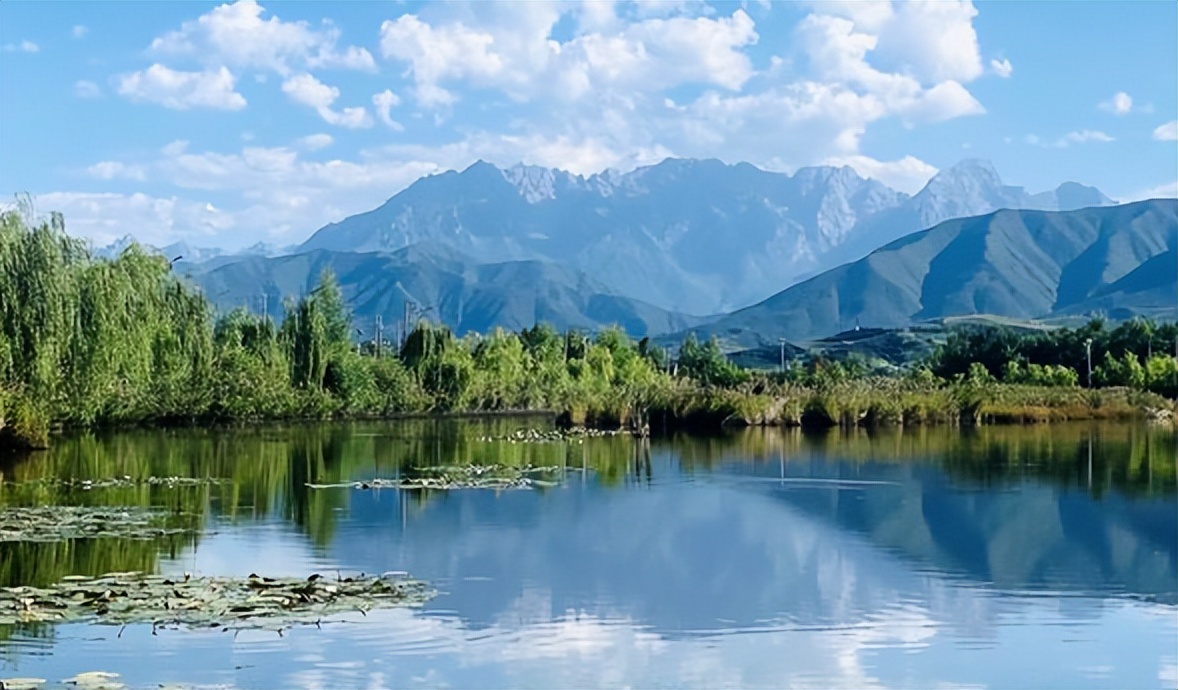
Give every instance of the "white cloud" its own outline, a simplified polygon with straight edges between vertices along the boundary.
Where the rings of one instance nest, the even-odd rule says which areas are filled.
[[[1044,140],[1035,134],[1029,134],[1024,137],[1024,141],[1028,144],[1038,146],[1060,148],[1066,148],[1074,144],[1080,144],[1094,142],[1102,143],[1114,141],[1114,138],[1099,130],[1089,130],[1088,129],[1069,132],[1054,141]]]
[[[948,80],[967,82],[979,77],[983,71],[977,36],[971,21],[978,13],[969,0],[939,0],[935,2],[903,2],[893,4],[891,15],[881,22],[876,32],[880,39],[875,52],[883,61],[885,66],[893,66],[925,83],[937,83]]]
[[[1126,93],[1122,91],[1115,94],[1107,101],[1102,102],[1097,106],[1102,110],[1113,113],[1117,115],[1122,115],[1130,113],[1133,107],[1133,99]]]
[[[128,179],[142,181],[146,179],[144,171],[142,167],[114,161],[103,161],[90,166],[86,170],[87,174],[94,178],[106,180],[119,179]]]
[[[329,134],[315,134],[279,148],[249,147],[235,153],[189,151],[186,141],[169,143],[154,160],[135,161],[148,179],[225,196],[215,200],[242,227],[266,227],[290,241],[346,214],[370,209],[425,173],[465,167],[480,157],[506,167],[519,161],[587,174],[610,168],[626,170],[671,156],[719,157],[779,171],[807,165],[844,164],[902,190],[916,191],[936,170],[914,156],[879,161],[860,145],[874,123],[893,119],[911,128],[986,111],[967,86],[983,72],[970,3],[946,2],[944,7],[914,7],[886,2],[822,2],[810,3],[792,39],[764,47],[766,71],[757,72],[749,52],[762,39],[751,14],[734,6],[719,10],[697,3],[656,6],[653,13],[632,4],[498,3],[431,4],[380,25],[379,53],[401,73],[406,85],[372,94],[370,107],[340,107],[341,90],[323,81],[322,68],[346,63],[363,69],[366,52],[335,47],[338,33],[332,26],[280,21],[252,2],[221,6],[156,40],[151,51],[205,62],[204,72],[175,72],[156,64],[119,92],[179,108],[219,99],[182,97],[180,87],[146,89],[148,72],[165,70],[156,80],[168,83],[223,74],[228,84],[213,90],[224,104],[245,107],[245,98],[234,91],[234,75],[277,78],[286,97],[335,126],[368,127],[377,119],[391,128],[445,120],[460,97],[491,114],[486,130],[472,124],[431,144],[403,143],[363,152],[356,160],[313,161],[300,157],[334,143]]]
[[[332,105],[339,95],[339,89],[321,82],[312,75],[303,73],[291,77],[285,80],[281,88],[293,101],[314,108],[323,119],[330,124],[354,129],[372,127],[372,120],[364,107],[347,107],[338,111],[331,109]]]
[[[381,121],[387,126],[400,132],[404,127],[392,119],[390,114],[391,108],[396,107],[400,102],[400,98],[390,90],[386,89],[385,91],[375,94],[372,99],[376,111]]]
[[[1128,202],[1159,198],[1173,198],[1178,197],[1178,181],[1163,184],[1133,192],[1124,196],[1123,201]]]
[[[282,86],[282,91],[288,95],[294,101],[317,109],[329,107],[339,96],[339,90],[321,82],[310,74],[300,74],[285,80]]]
[[[39,52],[40,48],[36,43],[28,40],[23,40],[19,43],[13,43],[5,44],[3,48],[4,52],[16,52],[35,53]]]
[[[1110,142],[1115,140],[1111,136],[1099,130],[1081,130],[1067,133],[1054,144],[1058,147],[1065,147],[1071,144],[1079,144],[1091,142]]]
[[[36,199],[38,207],[63,212],[68,230],[71,234],[92,239],[97,246],[105,245],[126,234],[132,228],[138,241],[160,246],[182,239],[210,238],[234,226],[228,214],[206,208],[207,202],[180,199],[176,197],[160,198],[140,193],[130,194],[63,192],[40,194]]]
[[[80,98],[90,99],[99,98],[103,95],[100,87],[93,82],[85,80],[80,80],[75,83],[74,87],[75,95]]]
[[[606,12],[593,21],[597,26],[609,25],[609,31],[580,34],[563,43],[553,39],[550,32],[566,6],[537,3],[513,3],[488,9],[481,5],[474,9],[486,13],[476,27],[458,20],[429,23],[412,13],[381,24],[381,53],[385,58],[407,63],[415,83],[414,98],[425,107],[452,105],[456,96],[443,84],[464,82],[476,87],[499,89],[518,101],[540,96],[574,100],[598,95],[604,89],[620,87],[654,90],[692,83],[737,89],[754,74],[750,60],[740,49],[757,41],[753,20],[741,9],[726,18],[692,17],[653,18],[629,23],[605,21]]]
[[[87,26],[81,25],[74,25],[71,30],[71,34],[73,38],[82,38],[88,34],[89,30]]]
[[[1178,141],[1178,119],[1161,125],[1154,129],[1152,133],[1152,138],[1159,141]]]
[[[176,156],[186,151],[190,142],[186,140],[174,140],[161,148],[161,153],[167,156]]]
[[[995,74],[1002,78],[1009,78],[1013,72],[1013,66],[1009,59],[998,60],[993,58],[991,61],[991,67]]]
[[[324,133],[309,135],[301,138],[296,142],[299,147],[309,151],[316,151],[328,147],[335,141],[331,135]]]
[[[182,190],[176,198],[160,200],[141,195],[97,194],[71,194],[53,200],[44,207],[64,210],[72,232],[80,221],[87,237],[105,233],[114,237],[126,234],[128,227],[154,236],[140,240],[164,244],[196,234],[206,234],[220,246],[252,243],[262,238],[237,232],[241,229],[267,228],[268,238],[288,242],[304,239],[311,231],[349,215],[373,208],[423,175],[439,171],[437,164],[408,157],[372,156],[363,162],[303,160],[295,148],[246,146],[236,153],[192,152],[187,141],[179,140],[164,146],[154,159],[121,164],[95,163],[92,174],[119,177],[134,172]],[[322,149],[331,136],[319,133],[296,141],[296,147],[308,150]],[[168,214],[168,220],[148,217],[148,213]],[[211,215],[205,206],[213,202],[216,213]]]
[[[546,156],[518,145],[525,141],[546,151],[562,151],[558,166],[580,172],[596,172],[605,166],[631,166],[659,152],[683,156],[717,156],[784,170],[858,155],[858,167],[866,169],[872,159],[860,151],[860,140],[873,122],[893,117],[911,126],[986,112],[965,84],[984,72],[972,20],[976,12],[970,3],[950,2],[939,8],[895,6],[888,2],[820,2],[806,4],[813,11],[801,21],[787,53],[769,56],[770,70],[756,75],[746,51],[760,39],[751,16],[739,9],[730,15],[692,16],[695,4],[676,10],[674,17],[653,19],[606,4],[583,6],[537,3],[447,5],[385,22],[381,28],[381,56],[406,65],[416,106],[444,110],[463,97],[493,102],[497,94],[542,113],[514,122],[508,133],[470,132],[460,141],[433,149],[433,160],[443,165],[460,151],[503,163],[507,152],[540,165]],[[889,174],[909,188],[927,170],[874,161],[877,175]],[[565,11],[573,14],[577,29],[569,39],[554,39],[553,28]],[[671,100],[667,91],[687,84],[703,87],[693,96]],[[896,45],[914,42],[928,44],[921,47]]]
[[[149,49],[156,54],[194,57],[211,66],[230,66],[272,70],[285,76],[300,68],[334,68],[374,70],[376,62],[365,48],[350,46],[341,51],[336,48],[340,32],[328,23],[319,31],[303,21],[284,22],[275,15],[263,20],[265,9],[253,0],[242,0],[232,4],[222,4],[195,20],[184,22],[180,28],[154,40]]]
[[[132,100],[157,103],[171,109],[182,110],[197,107],[230,110],[240,110],[246,106],[245,98],[234,90],[235,78],[225,66],[215,70],[200,72],[176,71],[157,63],[147,69],[118,77],[118,93]]]
[[[933,176],[938,172],[937,168],[912,156],[906,156],[900,160],[886,162],[859,155],[827,159],[823,164],[835,166],[847,165],[854,169],[861,176],[874,179],[895,189],[910,194],[914,194],[922,189]]]

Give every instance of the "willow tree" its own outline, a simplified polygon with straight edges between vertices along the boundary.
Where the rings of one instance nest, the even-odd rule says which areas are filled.
[[[337,358],[350,351],[349,340],[350,322],[339,285],[333,273],[326,269],[320,276],[318,286],[308,295],[295,304],[289,305],[283,325],[282,335],[290,356],[292,382],[296,387],[323,390],[329,364],[333,358]]]

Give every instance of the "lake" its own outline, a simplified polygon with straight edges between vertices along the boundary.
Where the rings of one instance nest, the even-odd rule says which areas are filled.
[[[45,505],[158,506],[198,515],[201,531],[138,541],[112,538],[51,542],[0,542],[0,585],[49,584],[66,576],[135,570],[168,574],[306,576],[406,571],[438,591],[424,606],[345,615],[335,622],[271,631],[190,631],[84,624],[0,626],[0,676],[62,679],[83,671],[115,671],[129,687],[352,688],[409,687],[633,687],[1174,688],[1178,683],[1178,502],[1174,432],[1137,425],[1071,425],[805,434],[797,430],[757,429],[707,437],[593,438],[578,442],[521,443],[482,440],[525,427],[548,427],[545,419],[501,418],[482,420],[422,420],[221,430],[136,431],[62,438],[49,452],[0,459],[0,506]],[[561,466],[557,485],[534,489],[435,491],[306,487],[311,485],[397,477],[423,466],[473,464]],[[49,477],[101,479],[120,477],[218,477],[233,481],[195,486],[139,485],[90,489],[33,481]]]

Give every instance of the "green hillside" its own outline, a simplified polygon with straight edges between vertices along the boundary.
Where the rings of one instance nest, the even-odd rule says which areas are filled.
[[[1118,206],[1059,212],[1004,210],[983,216],[948,221],[892,242],[860,260],[826,272],[694,331],[717,336],[731,349],[774,345],[783,337],[795,342],[819,339],[843,331],[859,322],[864,328],[898,328],[916,323],[962,316],[981,315],[1018,320],[1060,319],[1098,312],[1117,320],[1138,314],[1172,319],[1178,306],[1178,200],[1153,200]]]
[[[353,322],[369,338],[378,315],[384,320],[386,337],[395,337],[395,324],[402,319],[406,301],[428,311],[428,316],[452,327],[456,333],[487,332],[498,326],[515,331],[544,321],[560,329],[579,328],[593,330],[616,323],[636,337],[674,332],[701,324],[704,319],[671,312],[637,300],[617,296],[579,272],[551,262],[525,260],[481,265],[449,249],[418,244],[390,254],[341,252],[318,250],[282,257],[252,257],[213,267],[192,276],[221,310],[242,306],[259,313],[265,306],[270,315],[280,315],[284,298],[302,296],[314,288],[323,269],[334,270],[353,315]]]

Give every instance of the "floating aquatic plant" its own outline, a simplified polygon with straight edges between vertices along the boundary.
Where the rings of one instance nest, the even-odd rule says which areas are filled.
[[[566,429],[551,429],[547,430],[529,429],[521,429],[505,435],[480,437],[479,440],[484,442],[503,441],[513,443],[537,443],[581,441],[585,438],[609,437],[620,435],[633,435],[630,431],[623,429],[612,430],[592,429],[581,427],[574,427]]]
[[[126,539],[153,539],[168,535],[195,531],[196,525],[176,524],[189,515],[137,507],[49,506],[11,507],[0,510],[0,542],[51,542],[72,539],[110,537]]]
[[[311,489],[341,488],[370,489],[388,488],[412,490],[432,489],[437,490],[480,489],[519,489],[556,487],[559,482],[536,478],[530,475],[564,473],[564,468],[557,466],[534,467],[530,466],[517,467],[505,465],[467,465],[414,468],[413,473],[420,475],[397,478],[376,478],[368,480],[327,484],[305,484]]]
[[[345,613],[419,604],[433,596],[424,583],[406,578],[401,572],[377,576],[339,577],[331,579],[315,574],[307,578],[272,578],[253,575],[242,578],[147,575],[140,573],[112,573],[100,577],[70,576],[47,588],[17,587],[0,589],[0,624],[91,622],[116,625],[151,623],[154,629],[171,627],[236,629],[255,628],[281,629],[298,624],[316,624]]]

